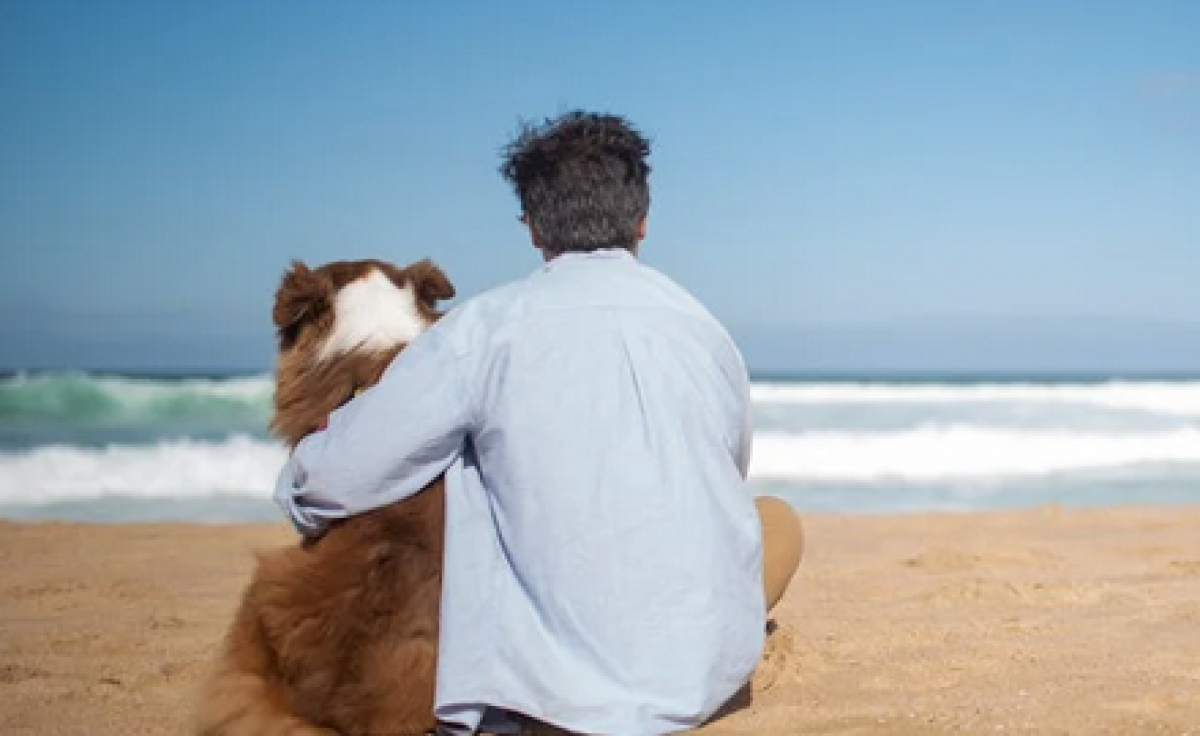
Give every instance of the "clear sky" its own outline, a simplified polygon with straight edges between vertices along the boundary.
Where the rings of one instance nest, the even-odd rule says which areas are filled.
[[[529,272],[538,261],[516,219],[516,200],[498,174],[499,152],[521,120],[582,108],[624,114],[653,139],[653,205],[644,258],[690,288],[732,329],[755,371],[1200,370],[1200,2],[1155,0],[1055,2],[481,2],[45,2],[0,2],[0,368],[266,369],[271,355],[270,306],[280,275],[293,257],[316,263],[338,258],[436,259],[466,296]]]

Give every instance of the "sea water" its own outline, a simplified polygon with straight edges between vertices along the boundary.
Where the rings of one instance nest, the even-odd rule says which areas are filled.
[[[800,509],[851,513],[997,509],[1054,504],[1069,506],[1200,503],[1200,379],[1148,379],[1088,378],[1047,380],[1013,377],[983,379],[846,377],[824,378],[756,378],[752,392],[755,426],[751,481],[752,492],[781,496]],[[103,521],[183,520],[209,522],[281,520],[269,497],[287,450],[267,432],[272,396],[271,376],[199,377],[150,377],[57,373],[0,377],[0,517]]]

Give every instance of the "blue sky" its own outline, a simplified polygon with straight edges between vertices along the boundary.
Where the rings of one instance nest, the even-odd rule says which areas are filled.
[[[521,120],[582,108],[625,114],[653,139],[653,208],[643,257],[694,291],[734,331],[753,369],[764,371],[1200,371],[1200,3],[1142,2],[681,2],[631,3],[2,2],[0,16],[0,368],[265,369],[271,356],[270,302],[288,261],[383,257],[399,262],[432,256],[467,296],[530,271],[538,262],[517,222],[516,200],[497,173],[499,151]]]

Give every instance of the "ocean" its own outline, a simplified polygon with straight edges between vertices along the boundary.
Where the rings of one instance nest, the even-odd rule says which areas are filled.
[[[1081,506],[1200,503],[1200,379],[1030,378],[862,378],[835,376],[818,378],[758,377],[754,381],[755,437],[751,476],[754,492],[782,496],[800,510],[858,513],[984,510],[1048,505]],[[273,480],[287,453],[267,432],[273,386],[269,375],[218,377],[139,377],[65,372],[0,376],[0,518],[107,522],[180,520],[215,523],[281,519],[270,499]]]

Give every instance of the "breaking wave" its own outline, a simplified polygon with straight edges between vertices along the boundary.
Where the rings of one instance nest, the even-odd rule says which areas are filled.
[[[751,389],[757,419],[750,478],[757,490],[781,494],[798,505],[833,510],[934,508],[960,504],[971,508],[1077,499],[1116,504],[1159,498],[1198,502],[1200,493],[1200,381],[1109,381],[1088,383],[944,383],[756,382]],[[227,515],[233,519],[271,513],[268,501],[287,450],[266,434],[273,391],[272,377],[155,379],[64,373],[0,378],[0,515],[44,514],[116,520],[176,514]]]
[[[216,422],[260,422],[265,425],[270,411],[274,385],[270,376],[241,377],[218,379],[155,379],[89,375],[82,372],[38,375],[16,375],[0,379],[0,423],[15,424],[23,422],[57,422],[79,424],[149,424],[195,421]]]
[[[1182,464],[1200,468],[1200,428],[1151,433],[1095,434],[1072,432],[1016,432],[969,426],[920,428],[896,432],[815,432],[798,435],[763,432],[755,436],[751,472],[752,480],[862,484],[895,482],[988,481]],[[113,496],[145,498],[239,495],[268,498],[287,451],[278,443],[236,435],[222,441],[172,440],[149,445],[112,445],[101,448],[42,446],[24,452],[0,454],[0,504],[42,503]]]

